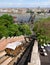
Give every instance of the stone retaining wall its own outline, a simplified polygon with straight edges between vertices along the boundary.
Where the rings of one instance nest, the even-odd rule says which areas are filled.
[[[38,42],[35,40],[32,53],[31,58],[31,62],[27,64],[30,65],[41,65],[40,60],[39,54],[38,51]]]

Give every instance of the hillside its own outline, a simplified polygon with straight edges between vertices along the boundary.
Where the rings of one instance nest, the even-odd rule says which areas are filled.
[[[49,42],[50,40],[50,16],[49,18],[41,19],[40,20],[35,22],[34,25],[33,31],[34,30],[36,34],[38,39],[40,38],[41,39],[46,40],[45,43],[46,41]]]

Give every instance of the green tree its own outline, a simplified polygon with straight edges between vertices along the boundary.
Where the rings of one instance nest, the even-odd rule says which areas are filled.
[[[23,24],[19,26],[19,30],[21,31],[23,35],[30,35],[31,33],[31,31],[29,25],[25,24]]]
[[[38,20],[40,21],[35,22],[34,25],[33,32],[34,30],[37,36],[38,40],[42,39],[44,43],[44,38],[46,43],[50,41],[50,17],[47,18],[45,18]]]
[[[11,36],[9,37],[13,36],[26,35],[30,35],[31,33],[31,32],[30,28],[28,24],[25,24],[23,23],[19,25],[20,24],[14,24],[13,21],[13,17],[11,15],[5,14],[1,16],[0,19],[0,37],[1,39],[4,35],[6,37]]]
[[[4,19],[8,20],[12,25],[13,21],[13,17],[11,15],[5,14],[1,16],[0,19]]]
[[[10,24],[8,28],[9,32],[9,36],[15,36],[19,34],[18,31],[19,33],[18,26],[17,24],[11,24],[11,26]]]
[[[4,26],[0,26],[0,38],[5,37],[3,36],[8,37],[8,29]]]
[[[5,19],[0,19],[0,25],[2,25],[8,27],[10,25],[10,21],[9,21]]]

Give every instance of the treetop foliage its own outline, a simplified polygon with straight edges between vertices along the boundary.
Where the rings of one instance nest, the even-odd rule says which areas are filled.
[[[35,32],[37,36],[38,40],[43,39],[43,43],[46,43],[50,41],[50,17],[46,18],[44,18],[39,20],[38,22],[37,20],[34,24],[34,28],[33,29]],[[46,42],[44,42],[45,39]],[[40,43],[41,43],[41,42],[40,41]]]
[[[6,37],[11,36],[9,37],[13,36],[26,35],[30,35],[31,33],[29,25],[25,24],[14,24],[13,21],[13,17],[11,15],[5,14],[1,16],[0,17],[0,37],[1,39],[4,35]]]

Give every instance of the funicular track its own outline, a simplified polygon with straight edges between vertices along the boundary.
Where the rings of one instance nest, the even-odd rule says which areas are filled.
[[[28,63],[29,62],[30,62],[32,50],[34,44],[34,40],[32,40],[26,49],[23,53],[21,57],[20,57],[16,63],[15,61],[13,65],[27,65]]]

